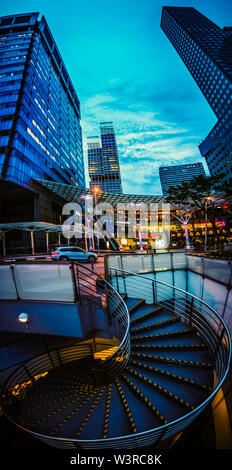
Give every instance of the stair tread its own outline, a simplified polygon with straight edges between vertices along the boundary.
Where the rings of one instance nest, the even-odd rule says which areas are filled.
[[[204,389],[193,384],[183,382],[178,380],[178,378],[175,379],[173,376],[168,376],[165,374],[154,373],[153,371],[149,370],[145,370],[131,363],[130,369],[134,369],[137,373],[145,377],[145,378],[154,382],[175,395],[179,396],[187,402],[195,404],[199,403],[202,399],[203,402],[204,400],[210,392],[208,389]]]
[[[129,405],[132,410],[136,410],[136,413],[134,413],[134,416],[137,432],[142,432],[149,429],[160,426],[160,420],[149,407],[145,406],[141,399],[135,394],[123,379],[121,379],[120,382],[125,395],[127,399]]]
[[[38,432],[43,434],[45,433],[49,435],[55,427],[60,425],[60,423],[67,419],[67,417],[71,415],[76,409],[77,407],[81,405],[81,401],[76,402],[78,401],[73,401],[68,406],[67,402],[62,405],[62,402],[56,410],[51,411],[47,413],[47,411],[42,412],[40,416],[35,419],[30,421],[30,416],[28,415],[24,416],[24,421],[32,431]],[[86,406],[81,406],[78,414],[74,413],[75,419],[80,419],[81,413],[86,413]],[[68,429],[69,429],[68,433],[71,437],[70,432],[71,434],[72,428],[70,424],[72,422],[68,420],[69,421],[68,425]],[[90,398],[89,400],[88,407],[91,402],[92,398]],[[56,435],[59,436],[59,431],[56,431]],[[75,428],[77,430],[77,424]]]
[[[173,420],[183,415],[183,407],[180,405],[174,402],[147,384],[142,383],[138,378],[127,373],[123,375],[123,378],[128,378],[143,394],[150,402],[155,408],[157,408],[160,413],[168,422]],[[159,425],[165,424],[162,420]]]
[[[107,394],[107,388],[105,388],[100,396],[100,398],[96,405],[93,404],[94,408],[89,410],[89,418],[87,414],[84,420],[84,424],[83,428],[78,436],[80,439],[87,439],[102,438],[104,430],[104,426],[105,418],[104,413],[101,411],[104,410],[106,406]]]
[[[121,398],[118,390],[114,385],[112,388],[112,396],[111,400],[113,405],[111,403],[109,414],[109,418],[108,431],[107,435],[110,439],[110,437],[116,437],[122,435],[131,434],[131,428],[125,412]]]
[[[132,350],[138,349],[149,350],[168,350],[175,350],[179,351],[183,350],[197,350],[206,349],[209,347],[204,343],[199,343],[192,341],[192,343],[186,343],[181,342],[181,339],[178,343],[178,338],[175,338],[175,342],[169,343],[170,342],[164,339],[163,341],[160,340],[159,342],[155,341],[148,343],[144,344],[138,343],[132,345]]]
[[[154,329],[163,328],[163,327],[178,323],[178,322],[181,323],[179,317],[175,316],[165,317],[166,316],[162,317],[159,316],[159,318],[155,320],[154,318],[146,319],[143,323],[143,321],[140,322],[135,324],[131,323],[130,329],[131,333],[135,334],[136,333],[149,331],[150,332]]]
[[[74,439],[82,422],[85,418],[94,402],[96,400],[97,392],[95,395],[86,399],[84,404],[78,408],[79,404],[78,402],[71,408],[66,410],[64,413],[60,414],[60,419],[56,420],[56,422],[49,422],[49,433],[51,436],[64,437],[69,437]]]
[[[163,309],[163,308],[161,305],[157,304],[145,304],[138,306],[130,315],[131,319],[131,323],[133,324],[137,323],[137,322],[149,317],[150,314],[154,315],[160,315]]]
[[[184,361],[178,364],[178,362],[174,363],[170,357],[169,359],[170,363],[165,362],[165,358],[161,357],[159,360],[158,356],[155,356],[155,360],[151,358],[150,359],[145,357],[147,355],[143,354],[138,356],[132,354],[131,359],[143,364],[148,367],[150,366],[171,373],[176,373],[176,374],[196,381],[198,380],[200,384],[204,384],[208,385],[212,382],[212,378],[213,370],[209,371],[212,366],[211,363],[209,368],[204,361],[202,366],[196,362],[194,366],[194,361],[187,361],[184,365]]]
[[[139,306],[141,302],[141,301],[145,301],[143,299],[135,298],[127,298],[125,301],[126,304],[129,310],[132,308],[136,307],[134,306]]]
[[[131,330],[131,338],[135,339],[138,338],[154,337],[155,338],[159,336],[164,337],[164,335],[173,334],[177,332],[180,332],[180,334],[185,333],[183,332],[193,335],[193,331],[186,327],[182,322],[178,321],[175,322],[166,324],[153,324],[155,325],[150,327],[152,328],[148,330],[137,331],[135,330]]]
[[[178,405],[186,406],[191,412],[191,406],[195,407],[199,400],[206,398],[206,395],[199,390],[193,391],[187,386],[164,376],[158,375],[154,376],[152,372],[147,371],[145,372],[133,366],[126,369],[126,373],[137,377],[142,384],[150,384],[151,387],[156,389],[160,394],[164,394],[166,396],[170,399],[174,399]]]

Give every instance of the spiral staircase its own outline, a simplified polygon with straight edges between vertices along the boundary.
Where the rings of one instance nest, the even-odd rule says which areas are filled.
[[[52,352],[48,355],[44,354],[20,365],[7,380],[2,391],[2,405],[6,417],[20,428],[49,445],[61,448],[86,448],[93,449],[116,448],[138,448],[154,444],[158,447],[162,441],[168,442],[194,420],[209,404],[221,386],[227,374],[231,355],[231,342],[226,326],[216,312],[197,298],[172,286],[148,278],[144,281],[132,273],[115,271],[110,284],[92,271],[86,278],[85,268],[81,267],[82,277],[75,271],[80,305],[86,310],[86,300],[94,299],[107,314],[108,322],[119,335],[106,346],[80,354],[85,342],[72,348]],[[93,287],[90,294],[86,282],[87,277]]]

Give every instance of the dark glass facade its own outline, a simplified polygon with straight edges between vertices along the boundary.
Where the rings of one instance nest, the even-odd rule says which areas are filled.
[[[205,171],[202,162],[195,162],[197,163],[180,165],[160,167],[159,170],[160,180],[163,193],[164,197],[168,195],[168,191],[170,187],[176,186],[184,182],[189,182],[194,178],[201,175],[205,176]]]
[[[11,182],[30,190],[32,178],[37,178],[85,187],[81,125],[80,127],[80,104],[72,83],[44,17],[38,20],[38,13],[26,15],[18,15],[0,18],[0,124],[0,180]]]
[[[98,136],[94,136],[92,137],[88,137],[87,145],[88,147],[88,162],[90,182],[90,187],[98,186],[102,192],[104,189],[103,175],[102,162],[102,151],[101,144],[100,140]]]
[[[122,193],[122,188],[120,170],[119,162],[116,139],[114,129],[112,122],[100,122],[100,137],[88,137],[88,158],[90,182],[90,187],[98,186],[103,191],[118,193]]]
[[[164,7],[162,12],[161,27],[180,56],[204,95],[215,114],[218,120],[216,124],[204,141],[200,144],[199,148],[201,155],[205,157],[211,174],[215,175],[224,173],[223,180],[232,182],[232,67],[232,27],[226,27],[222,29],[208,19],[195,9],[190,7]]]

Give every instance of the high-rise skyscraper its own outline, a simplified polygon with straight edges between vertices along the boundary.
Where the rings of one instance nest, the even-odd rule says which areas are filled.
[[[162,11],[161,27],[173,45],[187,67],[218,119],[216,124],[204,141],[200,144],[199,148],[201,155],[205,157],[211,174],[215,175],[224,173],[222,180],[232,182],[232,67],[232,27],[225,27],[222,29],[192,7],[164,7]]]
[[[104,191],[103,175],[102,162],[102,151],[100,138],[97,136],[91,136],[93,137],[88,137],[87,143],[88,149],[88,162],[90,182],[90,186],[91,188],[95,186],[99,187],[101,191]]]
[[[0,18],[0,93],[1,97],[0,124],[0,177],[2,181],[13,183],[25,188],[31,189],[31,178],[37,178],[85,187],[82,141],[82,133],[80,123],[80,103],[71,80],[46,21],[44,17],[38,20],[39,13],[28,14],[14,15]]]
[[[119,161],[115,134],[113,124],[112,122],[100,122],[100,137],[88,137],[88,158],[90,182],[90,187],[98,186],[101,190],[116,193],[122,193],[121,179]]]
[[[195,163],[185,164],[181,165],[169,166],[160,167],[159,172],[162,190],[164,196],[168,196],[168,191],[170,187],[176,186],[184,182],[189,182],[194,178],[200,175],[205,176],[205,171],[202,162],[197,162]]]

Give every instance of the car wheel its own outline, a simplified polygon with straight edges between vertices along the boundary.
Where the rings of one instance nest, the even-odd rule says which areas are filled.
[[[60,259],[60,261],[69,261],[69,258],[66,256],[61,256]]]
[[[88,260],[90,263],[94,263],[96,260],[94,256],[89,256]]]

